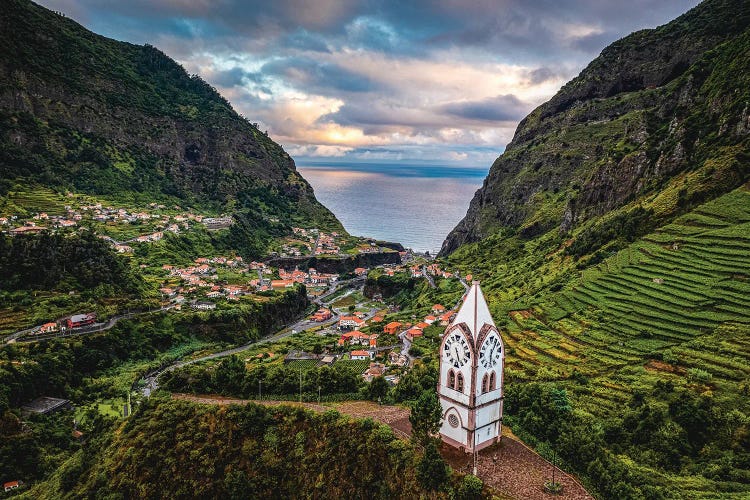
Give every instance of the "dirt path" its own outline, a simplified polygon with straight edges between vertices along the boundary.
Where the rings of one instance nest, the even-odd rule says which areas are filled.
[[[594,500],[574,477],[558,469],[556,473],[557,480],[563,484],[564,489],[561,495],[545,494],[542,488],[545,481],[551,479],[552,465],[515,437],[509,429],[503,428],[503,442],[479,452],[477,464],[477,473],[480,478],[502,495],[517,499],[530,500]],[[357,418],[370,418],[390,426],[399,437],[407,440],[411,434],[411,425],[409,421],[409,409],[401,407],[381,405],[367,401],[352,401],[319,405],[315,403],[302,403],[291,401],[258,401],[228,398],[220,396],[207,395],[173,394],[172,398],[204,404],[226,405],[233,404],[244,405],[250,403],[275,406],[283,404],[302,407],[319,412],[335,409],[341,413]],[[466,473],[472,472],[473,464],[472,456],[443,444],[441,454],[454,469]]]

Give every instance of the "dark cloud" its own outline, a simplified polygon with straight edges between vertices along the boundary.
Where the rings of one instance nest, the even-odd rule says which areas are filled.
[[[489,145],[501,151],[502,143],[490,143],[512,134],[513,123],[549,96],[559,84],[575,75],[609,43],[631,32],[663,24],[697,4],[698,0],[573,0],[561,2],[546,0],[134,0],[115,2],[108,0],[37,0],[51,9],[62,11],[98,33],[128,42],[154,44],[220,89],[238,109],[295,145],[308,145],[323,134],[294,135],[307,129],[294,121],[315,112],[305,126],[357,128],[374,146],[368,150],[353,149],[359,155],[431,155],[450,140],[458,141],[444,152],[465,155]],[[506,68],[518,78],[498,79],[478,93],[482,78],[478,74],[502,71]],[[386,64],[399,78],[378,74],[377,64]],[[309,99],[303,111],[292,109],[294,100]],[[441,136],[441,130],[463,128],[461,136],[448,131],[449,140]],[[442,146],[424,146],[424,137],[435,138]],[[410,64],[421,67],[413,75],[403,69]],[[450,78],[462,70],[467,79]],[[477,155],[492,155],[490,149]]]
[[[353,72],[331,63],[320,62],[310,58],[300,57],[293,57],[272,61],[265,64],[259,72],[263,75],[282,77],[286,84],[292,83],[309,92],[315,92],[325,96],[342,92],[362,92],[371,91],[377,88],[376,84],[366,76]]]
[[[516,97],[512,95],[501,95],[496,97],[475,101],[468,101],[448,104],[441,107],[441,111],[449,115],[474,120],[502,122],[507,121],[517,121],[524,117],[528,112],[530,106],[522,102]]]
[[[282,47],[298,49],[304,51],[327,53],[331,52],[325,37],[319,34],[314,34],[302,29],[301,29],[285,36],[281,42]]]

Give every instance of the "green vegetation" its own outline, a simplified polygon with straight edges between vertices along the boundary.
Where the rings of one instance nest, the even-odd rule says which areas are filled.
[[[138,293],[143,283],[130,269],[126,261],[115,254],[107,243],[98,238],[91,232],[67,235],[60,233],[51,234],[44,232],[38,235],[21,235],[13,237],[0,233],[0,287],[3,291],[26,290],[52,290],[81,291],[94,289],[93,294],[99,296],[111,296],[117,293]]]
[[[152,45],[139,46],[108,39],[89,32],[75,22],[25,0],[13,0],[6,5],[0,32],[0,49],[9,57],[3,58],[0,84],[18,94],[23,105],[8,104],[0,113],[0,162],[3,166],[0,195],[24,186],[126,198],[146,197],[149,202],[157,201],[199,208],[205,212],[225,212],[233,214],[235,222],[225,236],[227,244],[250,257],[264,254],[272,238],[290,234],[292,226],[317,227],[346,233],[331,212],[317,202],[309,185],[297,172],[289,155],[276,143],[233,110],[227,100],[197,75],[188,75],[183,68]],[[41,32],[48,34],[43,41],[36,35]]]
[[[124,495],[130,498],[143,498],[168,491],[172,498],[218,497],[235,498],[262,497],[293,497],[304,491],[335,498],[368,497],[419,496],[421,489],[416,479],[413,465],[417,454],[409,444],[396,438],[390,428],[368,420],[350,420],[334,411],[318,414],[291,407],[266,407],[254,405],[219,407],[153,399],[142,405],[137,415],[122,426],[105,448],[86,447],[64,465],[50,482],[42,485],[31,492],[37,498],[49,498]],[[62,487],[66,478],[75,478],[67,488]],[[333,476],[336,480],[322,480]]]

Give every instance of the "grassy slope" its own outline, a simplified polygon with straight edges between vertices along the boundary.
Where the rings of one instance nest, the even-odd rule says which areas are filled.
[[[514,238],[496,239],[464,247],[451,258],[482,279],[496,318],[500,320],[507,349],[507,376],[511,384],[524,381],[555,381],[568,389],[576,408],[601,421],[620,414],[637,392],[652,388],[657,381],[670,381],[677,386],[710,396],[720,407],[750,414],[746,393],[750,370],[750,185],[745,185],[698,208],[621,249],[594,266],[575,267],[587,258],[576,261],[565,252],[567,242],[559,243],[553,234],[527,243]],[[642,463],[635,461],[655,482],[691,497],[729,488],[724,482],[708,480],[697,471],[670,473]],[[742,481],[730,487],[750,492],[750,487]]]

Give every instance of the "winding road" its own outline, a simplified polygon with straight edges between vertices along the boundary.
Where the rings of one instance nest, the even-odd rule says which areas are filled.
[[[52,334],[42,335],[37,335],[27,338],[18,339],[24,335],[31,333],[39,329],[38,326],[16,332],[5,337],[3,342],[10,343],[17,341],[20,342],[33,342],[50,340],[60,338],[65,338],[104,331],[111,329],[122,319],[127,319],[141,315],[166,311],[174,307],[174,305],[169,305],[156,309],[143,311],[131,312],[114,316],[105,322],[97,323],[84,327],[69,329]]]

